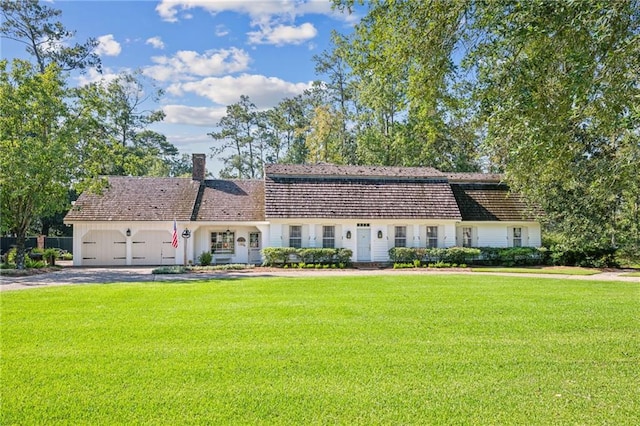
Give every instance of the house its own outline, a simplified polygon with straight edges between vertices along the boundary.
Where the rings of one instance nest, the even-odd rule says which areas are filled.
[[[205,180],[205,154],[194,154],[193,177],[186,178],[108,177],[108,187],[100,194],[83,193],[64,219],[66,223],[74,226],[74,265],[170,265],[194,262],[203,251],[211,251],[216,263],[260,263],[262,247],[331,247],[352,249],[354,262],[388,262],[388,250],[395,246],[418,247],[485,246],[501,247],[518,246],[538,246],[542,243],[540,226],[519,196],[509,192],[500,175],[455,173],[446,174],[432,168],[317,165],[265,165],[264,180]],[[174,220],[178,236],[178,248],[172,245]]]

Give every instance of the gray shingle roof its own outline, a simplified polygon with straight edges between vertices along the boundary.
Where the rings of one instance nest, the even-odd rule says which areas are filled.
[[[187,178],[120,177],[108,177],[108,187],[104,189],[102,194],[83,192],[66,216],[65,221],[155,221],[190,220],[198,192],[199,183]]]
[[[265,218],[316,218],[393,219],[461,219],[460,214],[450,187],[442,173],[434,169],[425,168],[374,167],[356,166],[323,165],[269,165],[265,167]]]
[[[444,174],[434,169],[420,168],[320,165],[269,165],[265,167],[265,180],[207,180],[202,183],[185,178],[108,177],[109,186],[101,194],[83,193],[65,217],[65,221],[169,221],[174,219],[182,221],[262,221],[275,218],[396,219],[442,219],[478,221],[534,220],[534,215],[519,195],[509,193],[507,186],[499,183],[503,176],[469,173],[454,173]]]
[[[206,180],[197,206],[194,212],[195,220],[202,221],[264,221],[264,182],[260,180]]]
[[[449,181],[453,183],[466,183],[485,182],[502,183],[504,175],[500,174],[478,173],[447,173],[446,175]]]
[[[451,186],[461,213],[463,221],[507,221],[534,220],[535,213],[528,208],[522,197],[514,193],[510,193],[508,187],[502,184],[481,183],[469,184],[453,184],[452,182]]]
[[[366,178],[406,178],[413,179],[438,177],[445,178],[445,174],[433,168],[425,167],[397,167],[375,166],[360,166],[344,165],[322,164],[305,165],[293,164],[269,164],[265,166],[265,175],[278,176],[292,176],[307,177],[330,176],[344,176]]]

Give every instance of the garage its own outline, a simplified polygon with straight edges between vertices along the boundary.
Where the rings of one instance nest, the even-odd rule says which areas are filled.
[[[132,256],[131,265],[171,265],[175,264],[176,250],[171,244],[172,233],[166,231],[141,231],[132,236]]]
[[[82,238],[82,265],[91,266],[103,266],[126,265],[126,238],[121,232],[114,230],[91,230]]]

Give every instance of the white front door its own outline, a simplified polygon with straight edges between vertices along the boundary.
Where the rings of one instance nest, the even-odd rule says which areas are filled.
[[[260,245],[261,234],[258,232],[253,232],[249,234],[249,264],[259,264],[262,262],[261,251],[261,243]]]
[[[367,262],[371,261],[371,233],[370,228],[357,228],[357,262]]]

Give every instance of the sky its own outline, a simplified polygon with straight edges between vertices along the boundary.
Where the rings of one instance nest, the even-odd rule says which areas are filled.
[[[357,15],[332,10],[330,0],[142,0],[136,1],[48,0],[43,3],[62,11],[60,19],[67,29],[77,31],[74,41],[83,42],[91,36],[100,41],[96,52],[101,57],[103,68],[102,76],[94,71],[72,77],[72,84],[80,85],[103,78],[108,79],[121,72],[141,71],[149,82],[165,91],[160,103],[150,108],[162,108],[166,115],[162,123],[154,124],[151,129],[161,133],[183,153],[209,153],[214,141],[207,133],[215,130],[215,124],[224,116],[226,106],[237,102],[241,95],[247,95],[260,111],[275,106],[281,99],[299,94],[309,87],[312,81],[321,78],[315,74],[313,56],[329,49],[332,30],[347,35],[359,19]],[[2,58],[26,57],[23,46],[2,38]],[[221,165],[208,157],[208,170],[216,176]]]

